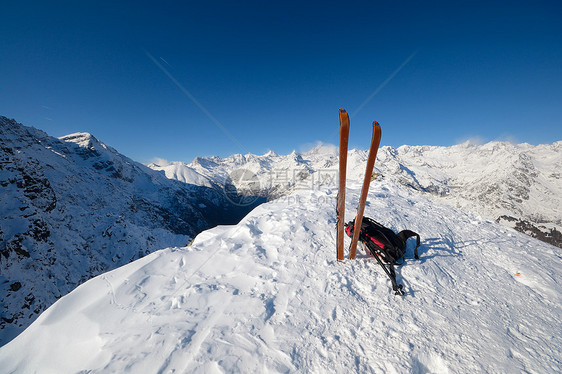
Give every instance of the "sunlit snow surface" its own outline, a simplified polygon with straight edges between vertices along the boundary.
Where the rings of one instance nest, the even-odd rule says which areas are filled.
[[[236,226],[223,226],[201,233],[189,247],[164,249],[85,283],[44,312],[24,333],[0,349],[0,371],[10,373],[87,373],[282,372],[471,373],[560,372],[561,363],[561,250],[481,218],[426,199],[423,195],[381,179],[373,182],[365,214],[397,230],[408,228],[421,234],[420,260],[412,259],[413,243],[410,243],[406,264],[398,268],[398,281],[405,285],[405,297],[393,296],[388,279],[374,260],[363,255],[339,264],[335,259],[335,190],[304,190],[258,207]],[[350,185],[345,213],[349,220],[355,212],[360,185]]]

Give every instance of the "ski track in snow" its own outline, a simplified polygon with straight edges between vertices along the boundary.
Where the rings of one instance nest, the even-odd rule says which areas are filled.
[[[397,279],[407,289],[404,297],[394,296],[388,279],[375,261],[366,256],[360,245],[357,260],[335,261],[335,190],[303,191],[258,207],[236,226],[223,226],[201,233],[188,248],[167,248],[86,282],[43,313],[24,333],[0,349],[0,366],[5,373],[41,372],[46,373],[166,373],[297,372],[424,373],[513,372],[560,373],[561,342],[560,249],[538,241],[478,217],[432,201],[380,179],[373,183],[365,214],[398,231],[407,227],[421,234],[420,260],[413,260],[414,241],[409,242],[406,264],[397,268]],[[346,221],[353,219],[361,185],[351,183],[347,194]]]

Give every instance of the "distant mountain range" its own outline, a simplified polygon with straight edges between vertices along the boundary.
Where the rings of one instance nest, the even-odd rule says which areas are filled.
[[[240,206],[230,203],[221,189],[184,183],[166,178],[163,173],[155,171],[120,154],[88,133],[77,133],[57,139],[39,130],[25,126],[5,117],[0,118],[0,345],[5,343],[33,321],[39,314],[59,298],[92,277],[123,265],[164,247],[186,245],[201,231],[219,224],[237,223],[253,206]]]
[[[478,146],[469,142],[449,147],[427,146],[403,146],[396,148],[385,146],[380,149],[375,169],[376,177],[390,179],[442,202],[476,213],[487,219],[496,221],[556,246],[562,247],[562,158],[562,141],[545,145],[514,144],[506,142],[492,142]],[[272,199],[287,195],[296,189],[313,188],[327,184],[336,187],[338,160],[338,148],[330,145],[320,145],[302,154],[294,152],[288,155],[278,155],[272,151],[260,156],[250,154],[244,155],[236,154],[226,158],[212,157],[198,157],[188,164],[180,162],[162,162],[148,165],[153,169],[164,171],[169,178],[207,186],[233,183],[239,191]],[[362,183],[367,155],[367,151],[354,149],[348,152],[348,179],[350,183]],[[230,178],[235,174],[242,178]]]

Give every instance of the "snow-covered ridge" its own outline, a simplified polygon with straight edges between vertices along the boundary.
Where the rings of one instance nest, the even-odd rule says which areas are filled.
[[[189,247],[165,249],[90,280],[52,306],[35,323],[8,345],[0,348],[0,367],[11,373],[46,372],[66,373],[159,372],[260,372],[345,372],[442,373],[479,372],[502,373],[524,372],[559,373],[562,344],[559,322],[562,317],[560,249],[436,201],[385,178],[373,182],[365,213],[396,230],[408,228],[421,234],[420,261],[413,260],[411,242],[407,263],[396,270],[407,292],[403,298],[392,295],[388,280],[375,261],[364,256],[344,264],[335,261],[334,199],[338,191],[327,188],[297,191],[289,196],[261,205],[236,226],[223,226],[201,233]],[[350,181],[346,211],[348,219],[354,214],[361,184]]]
[[[514,144],[506,142],[491,142],[480,146],[468,142],[450,147],[428,146],[403,146],[396,148],[384,146],[379,150],[375,172],[386,178],[432,196],[439,201],[471,211],[556,245],[562,246],[562,177],[562,141],[544,145]],[[323,184],[335,186],[337,178],[338,156],[337,147],[320,145],[307,152],[301,153],[294,152],[284,157],[271,152],[262,156],[237,154],[224,158],[215,157],[203,158],[198,157],[189,164],[176,162],[166,167],[150,165],[154,169],[165,170],[167,176],[196,184],[202,181],[223,185],[230,181],[229,176],[237,170],[242,169],[252,172],[261,187],[260,194],[271,199],[289,194],[297,189],[310,188]],[[362,181],[368,151],[353,149],[348,154],[348,180],[353,181]]]
[[[204,186],[211,187],[215,186],[215,183],[210,179],[200,174],[192,168],[186,167],[184,163],[180,162],[169,162],[165,160],[159,160],[159,161],[151,163],[147,166],[155,170],[165,171],[164,172],[167,178],[172,179],[178,180],[185,183]]]

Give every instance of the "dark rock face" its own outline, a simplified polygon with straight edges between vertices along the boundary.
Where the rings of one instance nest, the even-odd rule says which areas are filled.
[[[528,221],[509,216],[503,215],[498,218],[496,222],[500,223],[504,222],[508,222],[514,226],[515,230],[523,233],[540,240],[555,246],[562,248],[562,233],[555,228],[549,228],[543,225],[539,225]]]

